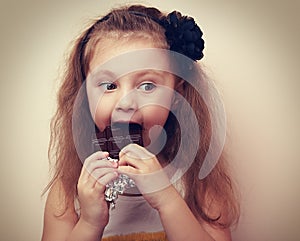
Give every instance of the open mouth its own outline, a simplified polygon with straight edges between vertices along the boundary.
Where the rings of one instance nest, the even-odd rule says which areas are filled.
[[[96,132],[96,139],[93,139],[94,151],[102,150],[100,151],[108,151],[111,158],[119,159],[119,153],[121,149],[129,144],[134,143],[143,146],[143,137],[142,139],[143,126],[137,123],[115,122],[110,126],[106,127],[101,133],[100,131]]]

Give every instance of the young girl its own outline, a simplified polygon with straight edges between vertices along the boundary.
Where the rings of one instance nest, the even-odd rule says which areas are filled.
[[[181,241],[211,240],[226,241],[231,240],[230,227],[237,222],[239,214],[238,205],[223,153],[219,156],[217,164],[204,178],[199,178],[200,169],[205,163],[213,133],[208,105],[205,100],[210,100],[209,83],[197,61],[203,57],[204,44],[201,31],[192,18],[183,16],[176,11],[166,15],[155,8],[135,5],[112,10],[109,14],[97,20],[77,39],[69,60],[62,85],[58,94],[58,108],[52,122],[51,140],[49,150],[55,160],[55,170],[53,178],[47,187],[49,191],[45,209],[42,241],[63,240],[81,241],[100,240],[158,240]],[[129,144],[120,150],[118,163],[108,160],[109,150],[90,151],[85,148],[91,143],[88,123],[93,123],[101,133],[113,122],[133,122],[142,126],[143,146],[136,144]],[[119,195],[114,209],[110,209],[110,203],[105,200],[106,185],[122,174],[135,181],[135,191]],[[172,179],[182,167],[184,171],[176,179]],[[179,61],[171,62],[177,58],[187,58],[191,61]],[[201,88],[201,96],[196,88]],[[194,118],[197,123],[192,124]]]

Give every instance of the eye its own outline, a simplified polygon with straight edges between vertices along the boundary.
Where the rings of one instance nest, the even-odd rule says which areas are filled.
[[[149,92],[155,89],[157,87],[152,83],[142,83],[139,87],[139,89],[143,90],[141,91]]]
[[[109,91],[113,90],[117,88],[117,85],[114,83],[106,82],[102,82],[104,83],[100,83],[99,86],[103,88],[105,91]]]

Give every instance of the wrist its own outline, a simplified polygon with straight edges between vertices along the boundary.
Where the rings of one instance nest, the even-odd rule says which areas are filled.
[[[167,210],[172,209],[176,209],[177,204],[182,202],[182,201],[184,202],[182,198],[173,185],[168,186],[165,190],[164,189],[160,195],[161,198],[160,198],[158,203],[157,203],[156,207],[153,207],[160,213],[164,212]]]
[[[91,224],[82,218],[80,218],[77,223],[68,237],[68,241],[80,241],[84,240],[85,241],[97,241],[101,240],[103,234],[104,228],[100,226],[98,226],[98,227]]]
[[[88,221],[81,217],[80,218],[78,222],[78,225],[85,229],[86,230],[93,233],[97,233],[101,234],[101,237],[103,232],[103,231],[106,225],[96,224],[94,224]]]

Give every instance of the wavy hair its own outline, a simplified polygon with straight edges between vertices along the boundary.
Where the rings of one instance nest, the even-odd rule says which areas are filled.
[[[82,167],[82,163],[77,153],[73,138],[72,127],[73,109],[76,98],[89,72],[89,64],[97,44],[101,44],[101,40],[108,37],[120,38],[125,34],[143,38],[148,38],[155,43],[157,48],[169,49],[164,28],[152,19],[160,19],[166,15],[155,8],[138,5],[132,5],[114,9],[105,16],[94,21],[77,39],[67,61],[62,83],[59,89],[57,97],[57,110],[51,122],[51,134],[48,152],[50,161],[54,162],[54,172],[51,180],[47,186],[45,192],[57,181],[61,183],[65,193],[66,201],[66,206],[72,202],[77,194],[77,183]],[[197,177],[208,149],[211,138],[211,129],[210,118],[206,104],[193,86],[185,81],[182,90],[182,95],[192,108],[197,118],[201,139],[195,159],[190,167],[182,178],[184,192],[183,197],[189,207],[196,217],[213,225],[225,228],[237,223],[239,215],[239,206],[233,182],[228,169],[225,152],[222,153],[217,164],[208,176],[201,180]],[[172,138],[168,138],[167,144],[162,154],[170,161],[176,153],[180,140],[178,123],[174,120],[175,116],[169,115],[165,128]],[[91,120],[86,94],[79,100],[81,112],[79,112],[79,116],[86,118],[86,122]],[[199,66],[197,76],[202,89],[207,89],[205,93],[209,96],[207,84],[209,80]],[[181,116],[185,123],[189,124],[189,117],[183,109],[179,107],[176,115]],[[184,150],[188,153],[191,143],[187,143]],[[131,11],[141,13],[149,18],[135,14],[130,14]],[[78,132],[84,135],[84,127]]]

